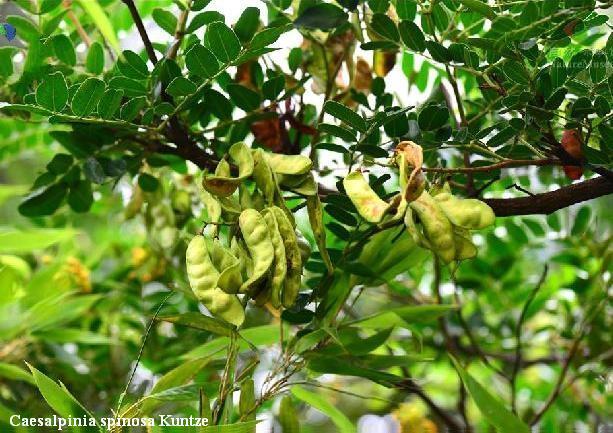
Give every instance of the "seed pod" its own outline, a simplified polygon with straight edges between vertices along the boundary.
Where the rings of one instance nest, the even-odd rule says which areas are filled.
[[[279,308],[281,304],[281,298],[284,284],[287,272],[287,261],[284,244],[279,229],[276,219],[269,207],[261,211],[265,221],[266,221],[274,250],[274,260],[272,276],[270,286],[271,298],[271,303],[275,308]]]
[[[169,250],[173,248],[178,238],[178,231],[175,225],[176,223],[174,213],[170,204],[167,200],[160,200],[149,204],[147,208],[147,220],[150,227],[150,233],[155,243],[163,250]]]
[[[288,155],[276,153],[266,153],[266,157],[271,168],[276,173],[286,175],[297,175],[304,174],[310,171],[312,167],[312,160],[306,156],[300,155]]]
[[[485,203],[476,199],[459,199],[448,193],[439,193],[433,198],[453,225],[464,228],[473,230],[486,228],[494,223],[495,219],[495,215],[492,209]]]
[[[310,223],[319,251],[322,259],[327,269],[329,274],[332,274],[333,268],[328,252],[326,244],[326,234],[323,222],[323,209],[319,197],[317,194],[307,197],[307,209]]]
[[[423,231],[431,246],[433,251],[442,259],[444,263],[450,263],[455,257],[455,246],[452,226],[450,221],[440,208],[435,200],[425,190],[419,198],[409,204],[410,207],[415,213],[422,223]]]
[[[193,292],[196,296],[209,310],[213,314],[239,327],[244,322],[244,310],[237,296],[224,293],[217,285],[220,274],[214,266],[211,260],[204,236],[195,236],[189,243],[186,253],[186,266],[188,278]]]
[[[471,239],[470,232],[467,230],[458,227],[454,227],[454,238],[456,253],[455,259],[459,261],[474,258],[477,254],[478,251]]]
[[[351,200],[362,217],[369,222],[374,223],[379,223],[389,208],[389,204],[381,199],[372,189],[368,183],[364,178],[361,172],[356,171],[349,174],[343,181],[344,188],[348,196]]]
[[[313,176],[310,172],[300,175],[285,175],[277,174],[279,185],[291,191],[304,196],[309,196],[316,195],[318,191],[318,188]]]
[[[256,411],[253,409],[256,403],[255,396],[254,381],[251,379],[247,379],[242,382],[240,391],[239,408],[239,413],[244,421],[256,420]]]
[[[286,396],[282,398],[279,410],[279,414],[278,419],[281,425],[283,433],[300,433],[300,426],[298,416],[295,409],[290,396]]]
[[[297,238],[293,227],[283,210],[275,206],[270,208],[276,220],[284,245],[287,262],[287,272],[282,295],[282,303],[284,307],[288,308],[293,305],[300,289],[302,272],[302,262],[300,250],[297,242]]]
[[[415,243],[423,248],[432,249],[432,247],[430,243],[423,233],[422,230],[417,227],[415,220],[415,213],[409,206],[406,210],[404,221],[407,231]]]
[[[299,248],[300,250],[302,263],[306,263],[308,260],[312,252],[310,242],[299,232],[296,233]],[[326,254],[327,256],[327,251]]]
[[[238,142],[231,146],[228,152],[229,155],[238,167],[238,177],[230,177],[230,165],[225,160],[221,160],[214,175],[210,176],[203,177],[203,185],[206,190],[215,195],[221,197],[226,197],[232,195],[242,181],[246,178],[252,175],[254,167],[254,163],[250,149],[242,142]]]
[[[209,238],[205,238],[206,246],[213,265],[220,275],[217,282],[217,286],[227,293],[234,294],[238,292],[243,281],[241,274],[240,261],[231,252],[230,250],[222,245],[217,241]]]
[[[274,174],[268,162],[265,152],[261,149],[258,149],[253,152],[254,168],[253,177],[257,187],[262,192],[265,201],[267,205],[272,205],[275,201],[277,192],[276,190],[277,186]]]
[[[266,276],[272,264],[274,257],[274,250],[265,220],[257,210],[253,209],[246,209],[240,214],[238,222],[241,233],[253,262],[253,272],[247,280],[241,285],[240,292],[243,293],[249,291],[251,287],[257,283]]]

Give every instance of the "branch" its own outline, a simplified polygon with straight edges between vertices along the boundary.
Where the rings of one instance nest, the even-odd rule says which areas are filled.
[[[483,201],[489,205],[498,217],[521,215],[544,214],[550,214],[560,209],[579,203],[613,193],[613,183],[602,177],[597,177],[585,181],[560,188],[554,191],[538,194],[528,197],[501,199],[484,199]]]
[[[466,167],[449,168],[431,167],[432,168],[425,167],[421,169],[425,172],[442,173],[466,173],[468,174],[478,172],[486,172],[498,170],[504,168],[508,168],[528,166],[536,166],[557,165],[561,164],[560,160],[552,158],[548,158],[546,159],[542,159],[534,160],[530,159],[522,160],[507,160],[493,164],[484,166]]]
[[[174,36],[175,40],[168,53],[167,58],[171,59],[175,59],[184,37],[187,20],[191,9],[191,0],[190,0],[186,6],[186,8],[182,11],[177,23],[177,25]]]
[[[128,8],[131,14],[133,20],[137,28],[144,45],[149,58],[154,65],[156,64],[158,60],[155,51],[146,31],[142,20],[133,0],[122,0],[123,2]]]

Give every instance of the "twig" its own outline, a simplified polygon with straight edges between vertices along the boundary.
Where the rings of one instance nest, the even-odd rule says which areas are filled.
[[[542,286],[548,272],[548,267],[546,264],[536,285],[531,292],[523,307],[518,320],[515,331],[515,337],[516,341],[515,350],[515,358],[512,371],[510,378],[511,394],[511,404],[513,412],[517,414],[516,403],[516,380],[521,367],[522,357],[522,328],[529,308]]]
[[[83,28],[79,20],[72,9],[72,0],[64,0],[62,7],[67,10],[67,15],[68,17],[74,25],[80,37],[87,47],[90,47],[92,42],[88,35]]]
[[[147,33],[142,20],[133,0],[121,0],[128,8],[142,40],[144,44],[146,51],[151,62],[155,65],[158,60],[155,51]]]
[[[562,164],[560,160],[552,158],[547,158],[545,159],[541,159],[533,160],[535,159],[515,160],[506,160],[493,164],[484,166],[447,168],[435,167],[425,167],[421,170],[425,172],[440,173],[466,173],[468,174],[478,172],[486,172],[498,170],[504,168],[511,168],[527,166],[538,166],[557,165]]]
[[[167,54],[167,59],[172,59],[176,58],[177,54],[182,42],[185,35],[185,29],[187,21],[191,8],[192,2],[194,0],[189,0],[185,8],[181,13],[178,20],[176,29],[174,37],[174,42]]]

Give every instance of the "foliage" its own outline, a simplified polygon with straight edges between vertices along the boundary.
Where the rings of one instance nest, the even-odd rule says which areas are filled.
[[[266,0],[261,7],[241,7],[235,21],[223,15],[229,9],[209,0],[140,1],[126,0],[16,0],[6,21],[17,37],[0,39],[0,162],[3,170],[0,200],[0,405],[1,431],[42,431],[34,427],[11,427],[10,415],[137,418],[165,414],[207,417],[212,426],[184,431],[253,432],[271,428],[271,418],[284,431],[367,431],[364,414],[391,415],[403,432],[492,427],[501,432],[527,431],[536,424],[546,431],[610,421],[610,315],[611,215],[604,198],[613,191],[611,164],[613,81],[613,38],[605,11],[612,2],[587,0],[504,1],[458,0]],[[131,35],[139,49],[121,50],[124,34]],[[285,42],[299,36],[301,45]],[[88,425],[73,431],[96,431]]]

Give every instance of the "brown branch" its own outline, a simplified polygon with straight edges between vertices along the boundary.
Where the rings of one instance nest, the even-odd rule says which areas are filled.
[[[155,51],[146,31],[142,20],[133,0],[121,0],[128,8],[142,40],[144,44],[146,51],[151,62],[155,65],[158,60]]]
[[[494,164],[483,166],[449,168],[433,167],[425,167],[421,170],[425,172],[442,173],[466,173],[468,174],[478,172],[488,172],[506,168],[529,166],[536,166],[557,165],[561,164],[560,160],[552,158],[548,158],[546,159],[541,159],[535,160],[531,159],[521,160],[507,160]]]
[[[80,37],[87,47],[90,47],[92,42],[88,35],[83,28],[79,20],[72,9],[72,0],[64,0],[63,5],[62,3],[63,8],[67,10],[67,15],[68,17],[74,25]]]
[[[184,37],[187,20],[191,7],[192,0],[190,0],[186,6],[186,7],[181,13],[178,20],[177,25],[175,32],[174,38],[174,42],[169,51],[166,57],[170,59],[175,59]]]
[[[536,194],[532,196],[526,197],[503,199],[484,199],[483,201],[489,205],[498,217],[521,215],[544,214],[550,214],[560,209],[579,203],[613,193],[613,183],[602,177],[597,177],[582,182],[563,187],[551,192]]]

